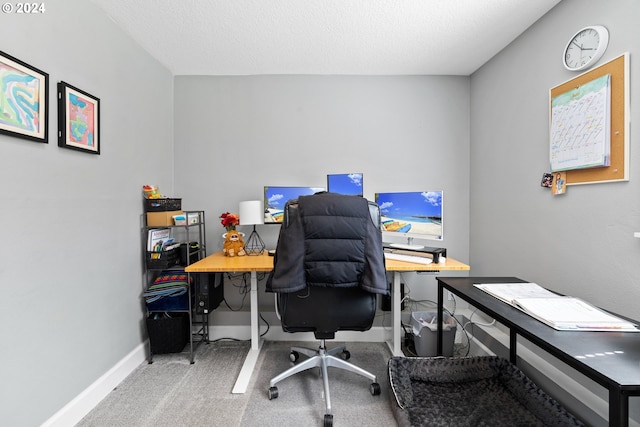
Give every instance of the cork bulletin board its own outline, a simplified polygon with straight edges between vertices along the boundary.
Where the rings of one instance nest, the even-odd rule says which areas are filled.
[[[582,74],[550,90],[550,113],[552,99],[578,88],[603,76],[610,75],[610,161],[608,166],[586,168],[582,169],[572,169],[566,171],[566,180],[568,185],[623,181],[629,181],[629,121],[628,117],[629,93],[628,71],[629,67],[629,54],[626,53],[592,70]]]

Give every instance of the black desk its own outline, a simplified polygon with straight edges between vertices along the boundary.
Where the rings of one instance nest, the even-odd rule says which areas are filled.
[[[558,331],[538,321],[521,311],[474,287],[473,283],[504,283],[525,281],[514,277],[438,277],[438,317],[437,354],[442,355],[442,317],[444,288],[509,328],[510,332],[510,361],[516,364],[516,337],[520,335],[609,390],[609,426],[629,426],[629,396],[640,396],[640,333],[628,332],[592,332]]]

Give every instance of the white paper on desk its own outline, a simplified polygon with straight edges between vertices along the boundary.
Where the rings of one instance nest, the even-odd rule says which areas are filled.
[[[534,283],[496,283],[474,284],[477,288],[519,309],[540,321],[558,330],[593,331],[611,331],[640,332],[634,324],[607,313],[592,305],[580,299],[556,294]]]
[[[515,300],[515,305],[525,312],[559,330],[588,330],[595,331],[606,330],[629,331],[636,332],[640,331],[636,328],[634,324],[610,314],[578,298],[561,296],[554,298],[523,298]]]
[[[514,301],[521,298],[549,298],[558,297],[560,296],[546,289],[535,283],[525,282],[520,283],[490,283],[474,284],[474,286],[507,303],[513,305]]]

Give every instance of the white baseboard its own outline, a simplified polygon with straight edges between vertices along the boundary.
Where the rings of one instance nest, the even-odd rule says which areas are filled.
[[[384,342],[388,328],[380,327],[372,327],[370,330],[362,332],[348,331],[340,331],[336,333],[335,341],[358,342]],[[210,325],[209,330],[209,339],[212,341],[219,339],[232,337],[241,340],[250,340],[250,330],[249,326],[228,325]],[[279,324],[275,326],[272,325],[267,333],[263,338],[268,341],[307,341],[312,342],[317,341],[312,333],[288,333],[283,331]],[[263,326],[260,330],[260,334],[264,333],[267,328]]]
[[[46,421],[41,425],[44,427],[66,427],[75,425],[85,416],[122,381],[134,370],[142,363],[146,360],[146,349],[148,345],[146,342],[139,345],[114,366]]]

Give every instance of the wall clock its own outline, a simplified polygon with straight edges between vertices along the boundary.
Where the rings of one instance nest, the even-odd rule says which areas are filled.
[[[608,45],[609,37],[608,30],[603,26],[588,26],[577,32],[568,42],[564,50],[563,57],[563,63],[566,68],[571,71],[578,71],[586,69],[595,64],[603,55]]]

